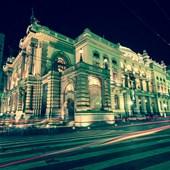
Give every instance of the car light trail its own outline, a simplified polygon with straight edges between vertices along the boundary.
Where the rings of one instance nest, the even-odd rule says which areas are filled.
[[[163,130],[170,129],[170,125],[166,125],[168,126],[165,126],[157,128],[146,130],[132,133],[128,133],[128,134],[113,138],[112,140],[108,141],[101,145],[106,145],[111,144],[122,141],[129,139],[130,139],[143,136],[147,135],[151,135],[152,134]]]
[[[125,135],[117,136],[119,137],[114,137],[109,139],[105,139],[97,140],[94,142],[93,142],[86,144],[78,146],[71,148],[58,151],[48,153],[36,156],[29,158],[19,160],[2,164],[0,164],[0,168],[3,168],[14,165],[25,163],[33,161],[40,160],[53,156],[60,155],[58,154],[63,154],[79,150],[92,147],[94,146],[98,146],[98,147],[107,145],[122,141],[134,138],[143,136],[148,135],[161,131],[168,129],[170,129],[170,125],[166,125],[168,126],[163,126],[158,128],[154,128],[147,130],[139,131],[131,133],[129,133]]]

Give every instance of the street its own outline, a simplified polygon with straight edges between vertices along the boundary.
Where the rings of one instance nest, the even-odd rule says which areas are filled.
[[[106,169],[114,169],[121,170],[126,169],[135,170],[139,169],[152,170],[169,169],[170,165],[170,120],[158,121],[120,126],[116,127],[112,126],[100,129],[98,128],[92,129],[78,130],[76,129],[71,132],[67,133],[51,135],[20,136],[15,137],[13,136],[4,136],[0,137],[0,168],[7,170],[12,169],[20,170],[27,169],[57,169],[61,170],[74,169],[81,170],[85,169],[89,170]]]

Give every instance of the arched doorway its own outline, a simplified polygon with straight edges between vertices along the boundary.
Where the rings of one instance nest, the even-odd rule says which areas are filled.
[[[68,117],[69,122],[70,121],[74,121],[74,100],[72,98],[68,98],[67,101]]]
[[[65,106],[64,110],[64,114],[65,120],[70,121],[74,121],[75,113],[75,103],[74,99],[75,101],[74,92],[74,87],[72,83],[69,83],[66,87],[64,94],[64,108]]]

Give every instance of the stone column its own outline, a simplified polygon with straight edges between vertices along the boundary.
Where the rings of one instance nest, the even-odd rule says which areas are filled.
[[[17,93],[15,91],[12,95],[12,101],[13,99],[12,106],[12,112],[16,112],[17,108],[17,99],[18,101],[17,97]]]
[[[143,89],[143,81],[144,80],[140,79],[140,87],[142,91]]]
[[[48,84],[47,101],[47,117],[49,118],[53,117],[57,117],[60,116],[60,91],[61,85],[60,78],[60,74],[59,72],[51,71],[50,73],[49,71]]]
[[[149,89],[149,82],[150,81],[146,80],[146,88],[147,92],[151,91]]]
[[[131,101],[130,94],[127,92],[123,94],[124,98],[124,104],[126,115],[129,116],[131,115]]]
[[[85,73],[81,72],[82,73],[78,73],[76,81],[76,111],[85,111],[90,109],[90,101],[88,84],[89,86],[88,81],[88,77]]]
[[[125,87],[129,87],[128,80],[129,82],[128,75],[125,75],[125,82],[124,80],[125,84]]]
[[[152,112],[151,107],[152,109],[151,105],[151,101],[150,97],[147,97],[146,100],[147,100],[146,105],[147,114],[150,115]]]
[[[37,117],[41,115],[41,89],[42,91],[41,86],[41,80],[37,80],[35,85],[34,100],[34,113],[36,117],[37,115]]]
[[[24,74],[23,74],[25,71],[25,61],[26,53],[25,49],[21,51],[23,52],[21,53],[22,57],[21,71],[21,80],[23,78]]]
[[[26,108],[25,112],[29,114],[32,114],[33,113],[32,102],[33,102],[32,99],[33,101],[32,94],[31,95],[33,86],[32,85],[28,83],[27,85],[26,94],[26,104],[25,108]]]
[[[37,46],[38,40],[34,38],[32,38],[31,41],[30,45],[31,49],[30,60],[29,73],[29,74],[33,74],[34,65],[33,61],[34,61],[35,50]]]
[[[17,111],[22,111],[22,93],[21,89],[18,89],[18,100]]]
[[[110,79],[108,78],[104,80],[103,79],[102,86],[102,90],[103,88],[102,93],[102,101],[103,109],[109,111],[111,111],[111,98],[109,97],[111,97],[110,93],[111,95],[110,88]]]
[[[139,99],[137,95],[136,96],[136,104],[135,113],[139,114],[140,113],[139,104]]]

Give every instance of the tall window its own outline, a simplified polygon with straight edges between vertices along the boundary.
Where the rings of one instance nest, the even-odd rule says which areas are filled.
[[[117,96],[116,94],[114,98],[115,104],[115,109],[120,109],[119,100],[118,94]]]
[[[99,79],[95,77],[91,76],[88,77],[89,84],[89,88],[90,102],[90,106],[91,110],[100,110],[102,106],[101,97],[101,83]]]

